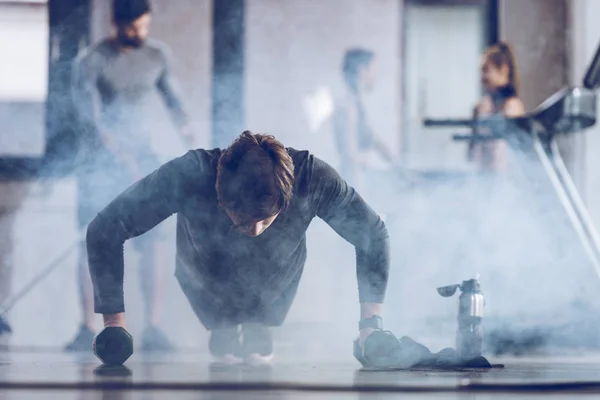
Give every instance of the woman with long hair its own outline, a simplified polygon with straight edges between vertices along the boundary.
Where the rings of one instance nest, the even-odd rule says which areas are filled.
[[[474,118],[480,118],[496,114],[501,114],[507,117],[519,117],[525,114],[524,106],[519,96],[519,82],[515,55],[510,45],[504,42],[500,42],[489,47],[485,52],[482,59],[482,69],[481,82],[484,90],[484,94],[474,109]],[[483,171],[497,171],[505,168],[507,146],[506,141],[499,140],[488,142],[471,142],[468,151],[469,160],[475,160]],[[474,134],[486,134],[480,129],[475,129]]]
[[[499,262],[496,258],[500,247],[507,239],[506,233],[508,228],[501,228],[506,222],[507,212],[514,215],[507,205],[511,195],[506,184],[512,179],[506,179],[508,157],[508,146],[505,140],[470,142],[468,149],[468,159],[477,163],[478,173],[474,175],[474,185],[465,206],[469,234],[465,239],[464,246],[457,246],[458,253],[455,263],[465,265],[465,271],[474,274]],[[486,49],[482,57],[481,66],[481,83],[483,90],[483,95],[473,110],[474,118],[479,119],[494,116],[502,116],[511,118],[522,117],[525,113],[523,103],[519,97],[520,91],[515,57],[510,45],[504,42],[499,42]],[[482,126],[473,129],[474,135],[490,135],[490,131]],[[483,274],[490,274],[491,269]]]

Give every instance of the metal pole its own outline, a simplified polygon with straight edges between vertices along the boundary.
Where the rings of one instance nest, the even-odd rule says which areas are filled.
[[[540,161],[554,189],[556,194],[566,213],[588,257],[598,276],[600,277],[600,237],[594,228],[593,224],[581,199],[558,152],[556,143],[552,141],[545,147],[536,132],[532,132],[533,146]]]

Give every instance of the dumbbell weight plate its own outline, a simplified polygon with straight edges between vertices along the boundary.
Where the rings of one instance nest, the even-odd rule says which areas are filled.
[[[377,368],[386,368],[395,367],[398,363],[398,356],[401,351],[401,345],[399,340],[389,331],[374,331],[366,340],[363,345],[363,355],[370,366]]]
[[[107,327],[97,335],[95,342],[95,354],[105,365],[122,365],[133,353],[133,338],[123,327]]]

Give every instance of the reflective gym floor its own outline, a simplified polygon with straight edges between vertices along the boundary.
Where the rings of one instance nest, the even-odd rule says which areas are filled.
[[[9,351],[0,353],[0,400],[41,399],[79,400],[96,399],[121,399],[125,400],[158,399],[180,400],[187,399],[362,399],[505,399],[572,398],[577,397],[600,398],[600,355],[568,358],[521,358],[489,359],[494,363],[503,363],[505,367],[484,371],[441,371],[423,370],[378,372],[360,371],[357,363],[339,362],[324,359],[312,360],[300,354],[284,353],[274,361],[270,367],[254,367],[248,366],[226,367],[212,366],[201,352],[181,352],[167,356],[148,356],[135,354],[123,368],[106,369],[101,367],[93,355],[70,355],[65,353]]]

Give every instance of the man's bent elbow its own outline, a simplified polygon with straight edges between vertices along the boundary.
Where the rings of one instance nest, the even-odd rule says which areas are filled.
[[[99,214],[91,221],[87,227],[86,234],[86,246],[88,249],[93,248],[108,240],[114,240],[114,235],[107,235],[107,223],[106,219]]]
[[[378,223],[374,226],[371,233],[373,238],[383,240],[389,239],[389,234],[386,223],[379,216],[378,221]]]

